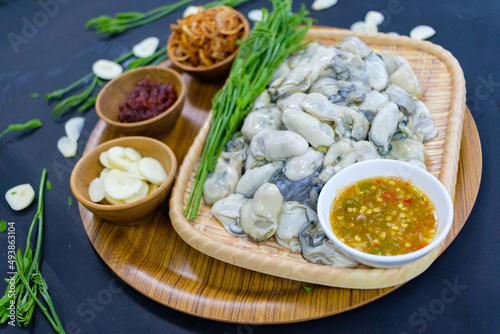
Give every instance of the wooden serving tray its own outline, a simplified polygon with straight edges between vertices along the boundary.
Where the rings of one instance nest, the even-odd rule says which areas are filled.
[[[109,267],[128,284],[149,298],[174,309],[200,317],[222,321],[244,323],[283,323],[310,320],[342,312],[370,302],[395,290],[398,286],[382,289],[346,289],[307,284],[313,290],[306,292],[301,286],[303,282],[272,276],[249,270],[219,261],[192,248],[179,237],[170,224],[167,205],[154,219],[135,226],[121,226],[96,218],[80,204],[80,211],[84,227],[93,246]],[[480,141],[472,116],[466,111],[463,131],[454,205],[455,217],[454,224],[445,243],[445,247],[451,243],[463,226],[474,204],[480,184],[482,163]],[[211,99],[224,82],[203,83],[184,74],[188,90],[186,104],[181,116],[174,129],[160,138],[173,149],[179,162],[182,162],[198,131],[205,122],[211,107]],[[100,143],[121,136],[100,120],[89,138],[85,152],[90,151]]]
[[[353,268],[337,268],[309,263],[298,252],[291,252],[277,243],[274,238],[260,243],[253,242],[249,237],[236,237],[229,234],[212,214],[209,206],[201,205],[197,216],[192,222],[185,219],[183,215],[192,187],[197,166],[209,128],[210,120],[207,120],[186,156],[172,193],[170,204],[170,218],[177,233],[190,245],[200,251],[217,259],[249,269],[280,277],[337,287],[370,289],[388,287],[406,282],[426,270],[439,255],[444,247],[438,247],[428,255],[417,261],[404,266],[389,269],[360,266]],[[465,84],[462,71],[456,59],[447,51],[437,45],[403,36],[392,36],[384,34],[366,35],[357,35],[376,52],[384,55],[397,54],[408,60],[424,87],[423,101],[429,109],[439,131],[438,136],[427,144],[427,169],[441,181],[452,197],[454,197],[464,113],[465,109]],[[335,45],[348,36],[356,34],[350,31],[328,28],[313,28],[306,37],[329,45]]]

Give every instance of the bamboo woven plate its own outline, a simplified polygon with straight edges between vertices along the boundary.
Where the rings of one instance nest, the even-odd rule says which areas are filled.
[[[269,324],[297,322],[320,318],[349,310],[371,302],[395,290],[398,286],[380,289],[348,289],[306,284],[313,289],[308,292],[301,287],[304,283],[264,274],[219,261],[196,250],[181,239],[172,227],[168,214],[168,205],[159,211],[157,217],[134,226],[120,226],[97,218],[80,204],[80,211],[82,222],[89,239],[96,251],[110,269],[126,283],[150,299],[176,310],[200,317],[214,320],[247,324]],[[480,185],[482,164],[481,147],[478,132],[470,112],[466,112],[461,146],[454,207],[454,224],[444,245],[449,245],[462,229],[473,207]],[[185,106],[174,129],[159,138],[173,149],[179,162],[183,161],[197,133],[204,124],[211,106],[211,99],[224,82],[202,82],[183,74],[188,90]],[[116,130],[99,121],[90,135],[84,154],[103,142],[122,136]]]
[[[210,208],[202,204],[197,217],[191,222],[185,219],[183,214],[192,186],[197,165],[210,124],[208,119],[188,152],[173,190],[170,205],[170,216],[173,226],[182,239],[196,249],[219,260],[245,268],[271,275],[294,280],[336,287],[364,289],[382,288],[401,284],[415,277],[428,268],[450,242],[449,237],[442,246],[418,261],[398,268],[383,269],[358,266],[357,268],[336,268],[308,263],[297,253],[291,252],[277,244],[273,239],[260,243],[251,242],[248,238],[230,236],[211,213]],[[428,42],[414,40],[407,37],[378,34],[374,35],[358,35],[370,47],[380,54],[399,54],[409,61],[424,87],[423,101],[428,107],[439,130],[438,137],[426,144],[428,155],[426,162],[428,170],[440,180],[453,198],[455,193],[455,189],[465,106],[465,83],[462,71],[456,59],[447,51],[441,47]],[[308,38],[320,41],[327,45],[335,45],[353,32],[328,28],[314,28],[309,31]]]

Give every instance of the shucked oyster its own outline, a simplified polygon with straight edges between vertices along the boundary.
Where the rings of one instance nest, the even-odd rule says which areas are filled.
[[[308,142],[300,135],[294,132],[290,131],[264,130],[257,133],[253,138],[250,144],[250,152],[255,159],[260,160],[276,161],[277,160],[284,160],[290,157],[304,154],[307,150],[309,146]]]
[[[328,147],[334,143],[335,139],[335,131],[328,125],[319,121],[316,117],[312,116],[297,108],[288,108],[283,111],[282,120],[287,129],[296,132],[306,139],[313,148],[317,148],[320,146]]]
[[[304,224],[310,221],[318,221],[317,214],[308,206],[295,201],[287,201],[282,204],[278,228],[275,235],[277,242],[281,245],[293,251],[301,251],[301,245],[299,241],[299,232]]]
[[[227,197],[221,199],[215,202],[212,207],[211,210],[213,214],[221,223],[228,232],[229,233],[236,236],[244,236],[245,234],[243,230],[239,224],[240,216],[240,209],[247,200],[243,195],[239,194],[232,194]]]
[[[373,120],[370,130],[369,135],[370,140],[373,144],[379,148],[379,152],[383,155],[387,153],[389,149],[389,143],[397,128],[399,117],[399,112],[398,108],[396,104],[392,102],[389,102],[382,107]]]
[[[278,130],[282,128],[282,117],[280,109],[272,104],[260,108],[256,110],[249,113],[245,119],[242,127],[241,131],[244,136],[246,140],[250,142],[255,134],[265,129],[273,129]]]
[[[207,205],[211,205],[218,200],[228,196],[234,192],[237,184],[241,176],[241,170],[246,157],[245,151],[239,151],[236,153],[228,154],[222,153],[217,162],[214,172],[210,174],[205,182],[203,192],[204,200]]]
[[[262,166],[247,170],[244,174],[240,179],[236,187],[236,193],[244,195],[247,197],[253,197],[255,193],[259,188],[262,184],[270,182],[273,176],[284,167],[284,161],[276,161],[271,163],[268,163]]]
[[[248,200],[240,209],[240,224],[244,232],[255,241],[261,241],[269,239],[275,233],[278,226],[278,220],[283,198],[278,188],[274,184],[266,183],[259,187],[255,194],[253,199]]]
[[[300,230],[299,237],[302,249],[302,256],[308,261],[317,264],[322,264],[337,267],[356,267],[359,263],[339,251],[331,241],[326,236],[318,222],[312,221],[305,224]]]
[[[306,153],[300,156],[291,157],[286,161],[285,168],[285,174],[287,178],[293,181],[297,181],[305,178],[311,175],[321,166],[323,162],[324,154],[320,152],[316,151],[312,148],[309,148]]]

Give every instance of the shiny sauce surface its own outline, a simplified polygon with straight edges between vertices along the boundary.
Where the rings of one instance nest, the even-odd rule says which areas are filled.
[[[357,250],[376,255],[397,255],[406,254],[422,248],[429,244],[435,236],[437,227],[437,213],[433,204],[423,191],[408,181],[391,177],[378,177],[359,181],[345,188],[333,201],[330,212],[330,221],[334,234],[344,243]]]

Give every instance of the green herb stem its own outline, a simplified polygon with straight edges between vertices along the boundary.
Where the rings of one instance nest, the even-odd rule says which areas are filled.
[[[223,148],[231,139],[245,117],[250,111],[256,97],[264,91],[274,72],[289,54],[303,48],[308,43],[303,40],[306,33],[312,24],[312,20],[306,17],[308,13],[303,5],[298,13],[291,15],[291,0],[272,0],[273,10],[270,14],[264,9],[263,21],[257,23],[245,41],[241,43],[240,50],[232,66],[230,74],[225,86],[216,94],[212,101],[212,118],[211,125],[202,154],[200,163],[184,215],[191,220],[196,217],[201,200],[203,186],[210,172],[214,171],[219,156]]]
[[[144,13],[136,12],[130,12],[118,13],[113,17],[105,15],[94,18],[88,21],[86,25],[86,29],[94,28],[98,34],[113,35],[119,34],[133,28],[144,25],[159,19],[165,16],[180,7],[192,1],[193,0],[182,0],[176,3],[159,7]],[[224,6],[235,7],[249,0],[221,0],[219,1],[212,1],[202,6],[204,9],[219,6]]]
[[[144,66],[150,63],[154,60],[161,55],[166,54],[165,50],[166,49],[162,48],[158,50],[154,53],[154,54],[148,57],[144,58],[138,58],[128,64],[128,70],[143,66]]]
[[[72,108],[76,107],[85,102],[90,96],[94,90],[100,80],[95,76],[94,77],[90,86],[79,94],[71,96],[65,99],[55,106],[53,110],[52,115],[55,117],[63,115],[67,111]]]
[[[16,300],[16,318],[19,325],[27,326],[30,322],[34,311],[35,305],[38,305],[57,333],[65,333],[64,329],[58,317],[49,294],[47,285],[40,272],[39,267],[39,258],[41,250],[43,233],[44,193],[46,186],[46,179],[47,171],[44,167],[42,174],[39,190],[37,211],[31,224],[30,227],[26,244],[26,249],[23,256],[20,248],[16,253],[15,260],[17,271],[14,277],[15,291],[13,298],[12,296],[11,289],[7,287],[5,294],[0,300],[0,323],[5,322],[9,317],[10,311],[6,308],[10,307],[12,300]],[[32,256],[31,243],[31,236],[38,221],[38,232],[34,257]],[[37,296],[39,291],[44,300],[47,308]]]
[[[25,123],[17,124],[10,124],[7,129],[6,129],[0,133],[0,138],[4,136],[6,134],[13,131],[20,131],[29,129],[33,129],[41,127],[42,125],[41,121],[38,119],[33,119]]]
[[[88,21],[86,25],[86,29],[93,27],[98,34],[113,35],[118,34],[128,30],[151,22],[165,16],[183,5],[193,1],[191,0],[182,0],[173,4],[162,6],[144,13],[133,12],[121,13],[116,14],[115,17],[105,16],[96,17]]]

